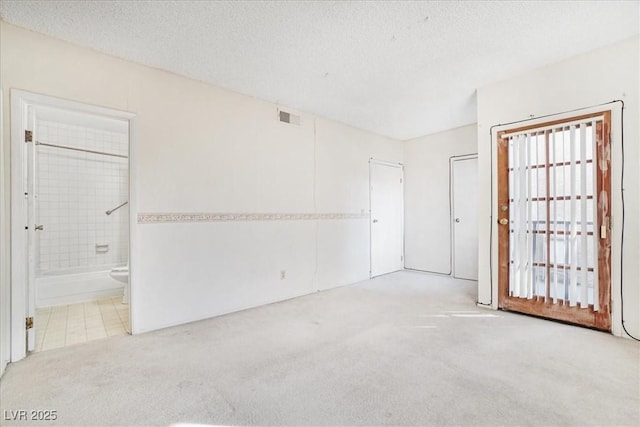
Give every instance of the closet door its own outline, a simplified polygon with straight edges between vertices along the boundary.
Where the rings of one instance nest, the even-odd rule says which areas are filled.
[[[402,270],[404,265],[403,256],[403,172],[402,165],[370,160],[370,208],[371,212],[370,223],[371,247],[371,277]]]
[[[478,165],[477,156],[451,160],[451,167],[452,220],[453,248],[452,254],[453,268],[453,277],[471,280],[478,280],[478,227],[477,204],[477,193]]]

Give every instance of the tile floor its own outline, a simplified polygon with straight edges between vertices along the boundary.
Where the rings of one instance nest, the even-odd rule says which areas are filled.
[[[129,306],[122,303],[122,296],[110,297],[82,303],[42,308],[37,308],[34,320],[34,326],[36,330],[36,340],[35,351],[42,351],[113,336],[126,334],[129,330]]]

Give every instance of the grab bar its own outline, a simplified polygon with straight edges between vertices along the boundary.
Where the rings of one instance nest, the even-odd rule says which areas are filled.
[[[105,211],[106,215],[110,215],[115,211],[128,204],[128,201],[127,201],[110,210]]]

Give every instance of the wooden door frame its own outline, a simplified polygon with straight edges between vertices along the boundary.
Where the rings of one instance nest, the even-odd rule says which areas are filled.
[[[542,317],[574,323],[611,332],[612,324],[611,301],[612,280],[611,266],[611,186],[611,110],[603,110],[592,113],[524,126],[501,130],[497,134],[497,204],[496,208],[498,228],[498,309],[511,310]],[[601,158],[601,149],[594,152],[594,162],[598,169],[598,179],[593,191],[597,197],[597,223],[593,229],[596,233],[604,226],[606,230],[606,238],[600,238],[598,248],[599,296],[600,309],[596,312],[578,307],[569,307],[564,304],[554,304],[546,297],[535,297],[531,300],[509,297],[509,228],[499,222],[501,218],[510,218],[509,214],[508,140],[502,137],[506,134],[551,126],[594,117],[604,117],[602,121],[602,131],[596,133],[596,145],[604,144],[605,158]],[[501,206],[506,208],[502,211]]]

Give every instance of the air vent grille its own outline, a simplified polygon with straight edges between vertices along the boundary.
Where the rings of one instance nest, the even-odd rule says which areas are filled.
[[[281,122],[299,126],[300,124],[300,116],[282,110],[278,110],[279,120]]]

